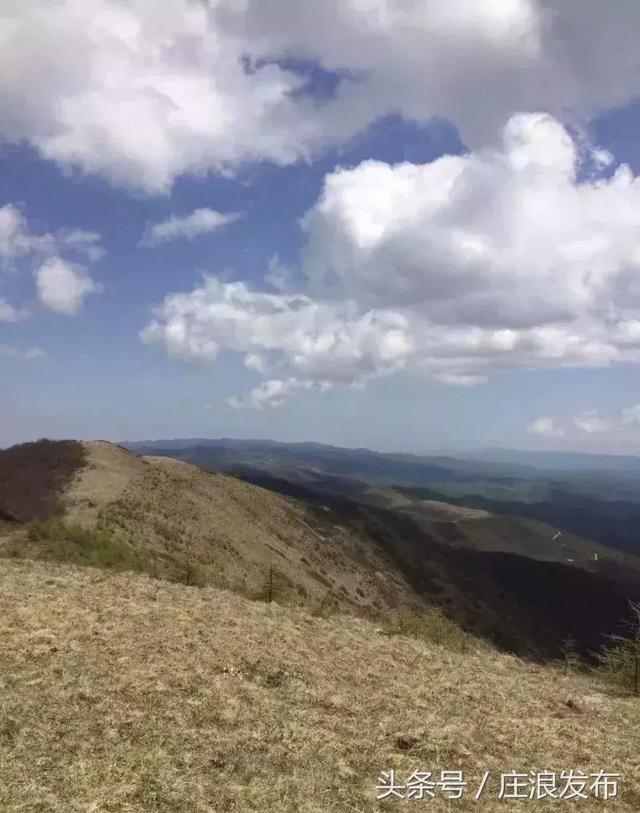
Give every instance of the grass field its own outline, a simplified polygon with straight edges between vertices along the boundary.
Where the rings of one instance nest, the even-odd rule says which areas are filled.
[[[559,668],[526,663],[481,644],[452,648],[386,632],[361,618],[331,616],[324,619],[299,610],[251,601],[231,592],[173,584],[144,576],[30,561],[4,561],[0,589],[0,809],[9,813],[102,813],[246,811],[367,811],[422,808],[414,801],[376,801],[376,782],[381,771],[395,769],[403,776],[417,768],[433,771],[462,769],[471,788],[478,784],[483,771],[492,771],[488,788],[480,804],[469,795],[456,802],[437,797],[427,807],[436,811],[570,809],[573,802],[499,802],[495,783],[500,772],[583,769],[621,772],[619,798],[607,801],[580,801],[580,809],[636,813],[640,806],[640,772],[636,745],[640,737],[640,703],[631,697],[617,696],[590,676],[564,675]]]

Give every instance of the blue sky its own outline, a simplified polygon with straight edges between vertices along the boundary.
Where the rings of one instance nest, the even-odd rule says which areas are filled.
[[[393,15],[366,40],[339,13],[308,43],[308,20],[290,20],[284,35],[257,10],[245,22],[243,50],[258,58],[263,37],[275,51],[307,54],[243,73],[230,21],[200,16],[201,4],[171,0],[164,30],[180,58],[160,66],[185,82],[170,102],[185,112],[182,126],[169,134],[168,114],[154,107],[160,90],[169,97],[176,82],[148,89],[151,68],[141,39],[159,37],[148,4],[140,0],[115,19],[113,0],[96,0],[89,34],[79,1],[59,2],[56,24],[78,45],[89,35],[110,71],[85,82],[70,77],[94,57],[44,54],[32,44],[55,24],[46,12],[10,10],[17,24],[2,73],[6,103],[0,127],[0,241],[0,445],[42,436],[123,439],[200,436],[267,437],[406,451],[500,446],[634,452],[639,450],[640,283],[640,193],[632,179],[640,169],[640,87],[626,87],[628,62],[605,67],[596,93],[575,80],[576,66],[558,61],[553,91],[530,53],[540,4],[515,1],[508,25],[480,2],[461,23],[433,17],[413,19],[418,45]],[[203,49],[200,79],[220,78],[214,93],[193,80],[194,65],[172,23],[188,8],[184,34],[206,44],[215,32],[229,36],[229,56],[220,64]],[[48,92],[60,105],[35,109],[21,100],[30,89],[17,55],[27,53],[36,65],[53,64]],[[425,46],[458,65],[439,87],[415,78]],[[238,216],[232,222],[194,234],[187,219],[199,210]],[[128,84],[114,92],[114,31],[127,53]],[[166,222],[178,223],[171,238],[140,246],[145,233]],[[469,98],[480,86],[501,101],[478,111]],[[201,129],[198,111],[214,103],[220,116]],[[599,37],[574,18],[565,36]],[[504,76],[504,60],[512,60],[519,93]],[[465,75],[465,48],[472,48],[478,66]],[[388,55],[378,54],[373,35],[388,39]],[[125,23],[135,20],[143,34],[130,40]],[[265,107],[264,87],[278,96],[273,111]],[[101,252],[93,254],[68,235],[76,233]],[[135,83],[142,95],[123,116]],[[487,25],[497,39],[485,54]],[[353,49],[332,44],[336,30]],[[281,282],[270,276],[276,266],[287,270]],[[615,172],[627,164],[629,182]]]

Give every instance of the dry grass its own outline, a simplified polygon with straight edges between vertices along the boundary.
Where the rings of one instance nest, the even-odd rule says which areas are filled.
[[[108,575],[90,568],[73,568],[46,563],[6,561],[0,583],[0,809],[9,813],[86,813],[156,811],[195,813],[215,811],[359,811],[420,809],[420,802],[376,803],[375,782],[381,769],[464,769],[468,779],[478,778],[483,770],[603,769],[622,772],[620,799],[606,803],[580,802],[581,808],[636,813],[640,807],[640,769],[635,751],[640,735],[640,704],[632,699],[610,696],[588,677],[564,677],[559,669],[531,665],[484,648],[462,654],[414,639],[384,635],[365,620],[341,617],[322,619],[292,609],[250,601],[232,593],[206,588],[201,590],[129,574]],[[483,801],[429,802],[430,809],[441,811],[539,809],[543,802],[501,803],[487,796]]]
[[[331,516],[318,517],[300,503],[238,479],[167,458],[136,456],[112,443],[95,442],[83,444],[88,462],[67,490],[65,520],[72,526],[77,524],[97,530],[130,549],[132,555],[149,574],[178,581],[211,584],[254,595],[261,590],[270,568],[275,568],[290,603],[314,607],[330,592],[333,604],[370,615],[396,607],[410,608],[425,605],[408,583],[369,543],[348,527],[336,525]],[[29,555],[39,555],[39,551],[20,542],[13,545]]]

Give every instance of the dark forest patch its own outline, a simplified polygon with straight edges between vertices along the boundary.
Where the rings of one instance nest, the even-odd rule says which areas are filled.
[[[85,464],[85,453],[82,444],[76,441],[63,441],[41,440],[36,442],[20,444],[0,451],[0,515],[5,521],[24,523],[34,521],[46,521],[61,511],[61,494],[77,470]]]

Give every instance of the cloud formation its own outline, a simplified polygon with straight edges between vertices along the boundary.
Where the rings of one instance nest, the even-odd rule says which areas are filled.
[[[640,437],[640,403],[620,409],[617,413],[605,416],[595,409],[587,409],[566,420],[564,428],[554,419],[550,417],[541,417],[534,420],[526,429],[527,433],[547,437],[563,437],[571,434],[574,438],[587,436],[596,439],[639,441]]]
[[[596,410],[586,410],[573,418],[573,426],[581,432],[591,435],[607,434],[611,432],[616,422],[600,416]]]
[[[562,429],[557,426],[552,418],[548,417],[539,417],[532,421],[527,428],[527,433],[533,435],[549,438],[554,438],[563,437],[565,433]]]
[[[106,177],[113,183],[152,193],[167,192],[175,178],[185,173],[232,172],[250,161],[268,160],[282,165],[306,158],[329,145],[343,142],[383,115],[396,114],[421,122],[446,117],[459,125],[463,138],[473,147],[489,143],[514,110],[543,109],[557,116],[589,117],[594,111],[619,105],[640,94],[639,18],[634,0],[618,0],[615,14],[603,14],[597,0],[432,0],[428,2],[384,0],[214,0],[129,0],[58,0],[48,3],[25,0],[5,0],[0,11],[0,137],[11,142],[28,141],[47,159]],[[335,77],[335,94],[320,100],[308,91],[309,76],[299,66],[314,65]]]
[[[87,295],[99,292],[102,288],[88,276],[83,267],[65,261],[58,257],[52,257],[45,261],[35,272],[36,284],[39,299],[43,306],[56,313],[71,316],[76,315],[80,310]]]
[[[26,218],[21,210],[12,203],[0,207],[0,283],[17,274],[33,273],[36,285],[36,291],[41,305],[55,312],[72,315],[78,312],[86,295],[101,290],[100,286],[89,277],[86,264],[99,260],[103,255],[98,234],[80,229],[64,229],[54,233],[35,233],[30,229]],[[0,296],[0,322],[11,323],[27,318],[29,312],[27,308],[17,306]]]
[[[592,435],[612,435],[632,432],[637,433],[640,428],[640,404],[622,408],[617,415],[602,417],[597,410],[588,410],[573,418],[573,425],[582,432]]]
[[[389,165],[372,161],[328,174],[321,197],[302,222],[308,237],[302,269],[308,283],[305,293],[252,291],[243,283],[223,283],[211,277],[191,293],[169,294],[142,335],[146,342],[160,342],[174,358],[214,360],[223,346],[251,358],[250,367],[275,380],[309,382],[324,386],[360,384],[370,378],[406,369],[444,383],[478,384],[497,370],[567,366],[596,366],[640,359],[640,183],[626,165],[602,178],[603,153],[575,142],[557,121],[543,113],[513,116],[504,129],[501,147],[460,156],[445,156],[430,163]]]
[[[141,242],[142,246],[152,247],[171,240],[184,239],[192,240],[201,235],[214,232],[235,221],[240,217],[237,213],[223,213],[207,208],[200,208],[184,216],[173,216],[163,221],[148,226]]]
[[[0,298],[0,323],[14,323],[19,321],[27,316],[27,312],[23,310],[18,309],[12,305],[4,298]]]
[[[235,410],[248,409],[262,410],[266,408],[276,408],[281,406],[294,394],[301,391],[324,391],[331,386],[328,382],[317,382],[290,378],[285,380],[271,379],[263,382],[244,396],[234,396],[228,399],[225,405]]]

